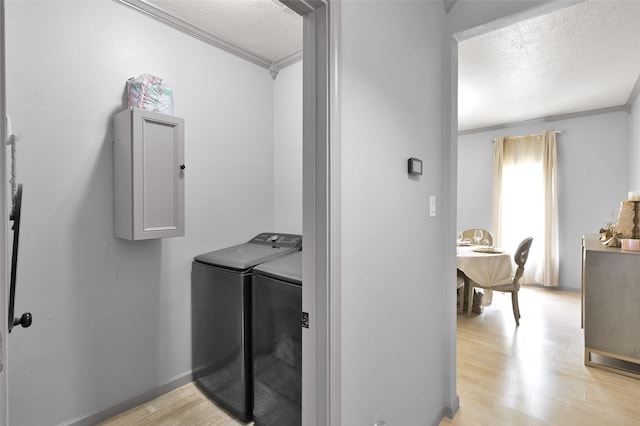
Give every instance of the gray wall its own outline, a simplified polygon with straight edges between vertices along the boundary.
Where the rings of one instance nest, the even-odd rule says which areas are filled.
[[[381,420],[397,425],[434,424],[448,408],[457,409],[455,375],[455,224],[456,218],[455,175],[457,143],[448,139],[448,124],[456,122],[455,100],[454,34],[524,10],[545,2],[493,1],[457,2],[450,15],[445,15],[442,2],[372,1],[368,2],[341,2],[341,61],[339,65],[341,142],[341,254],[341,420],[344,425],[366,425]],[[424,160],[424,174],[419,178],[407,177],[406,162],[411,155]],[[428,218],[428,197],[435,194],[439,201],[437,218]]]
[[[302,234],[302,106],[302,62],[298,62],[280,71],[274,83],[274,198],[275,224],[274,231]]]
[[[191,366],[190,303],[190,265],[193,255],[245,241],[258,232],[273,229],[275,223],[274,204],[274,83],[268,71],[203,43],[117,3],[106,1],[11,1],[6,3],[8,113],[20,138],[18,150],[18,181],[24,183],[24,196],[18,290],[16,312],[31,311],[35,317],[31,329],[12,332],[10,354],[10,425],[21,426],[57,424],[94,413],[168,382],[188,376]],[[175,114],[185,118],[186,196],[186,237],[155,241],[129,242],[113,237],[112,115],[126,107],[123,98],[126,79],[147,72],[167,79],[175,93]],[[288,77],[282,72],[278,82],[283,84]]]
[[[581,289],[581,236],[586,233],[597,233],[602,226],[611,221],[612,211],[616,220],[621,200],[626,200],[628,188],[627,181],[628,170],[627,151],[629,135],[629,113],[622,111],[543,123],[511,127],[505,129],[462,135],[458,139],[458,229],[480,227],[492,230],[492,202],[493,138],[505,135],[520,135],[540,132],[544,130],[561,130],[562,134],[558,135],[558,205],[560,264],[560,285],[563,289],[577,291]]]
[[[341,234],[342,374],[342,425],[370,425],[381,419],[392,425],[430,424],[442,411],[446,369],[439,367],[448,364],[450,337],[433,326],[455,308],[443,305],[441,232],[442,215],[429,219],[428,196],[441,196],[443,97],[442,43],[445,13],[441,2],[368,2],[364,8],[359,2],[342,2],[341,63]],[[422,158],[424,174],[417,178],[407,176],[408,157]]]
[[[273,215],[276,188],[255,183],[273,177],[275,155],[259,143],[277,131],[264,111],[275,103],[265,91],[273,91],[268,73],[166,28],[112,2],[8,2],[10,113],[23,137],[20,180],[25,183],[25,226],[18,311],[29,309],[37,316],[32,330],[12,336],[11,425],[54,424],[104,408],[184,374],[189,369],[189,260],[194,254],[235,243],[277,221]],[[455,178],[441,161],[457,151],[441,128],[454,119],[451,53],[455,33],[534,6],[540,2],[458,2],[447,17],[440,2],[375,2],[343,2],[342,103],[343,170],[342,253],[342,424],[372,424],[382,418],[389,424],[430,424],[437,420],[455,392],[455,316],[453,231],[455,219]],[[143,72],[153,72],[170,80],[176,93],[176,113],[187,119],[187,237],[159,242],[129,243],[112,238],[111,115],[122,107],[124,80]],[[425,160],[425,174],[417,180],[406,176],[406,158],[416,156]],[[448,201],[435,219],[428,218],[428,195]],[[238,168],[255,151],[261,162],[248,174]],[[258,200],[265,204],[251,211],[243,207]],[[451,251],[442,252],[442,241],[449,241]],[[205,91],[193,82],[211,85]]]

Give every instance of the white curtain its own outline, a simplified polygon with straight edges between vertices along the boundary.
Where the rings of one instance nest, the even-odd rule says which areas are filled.
[[[546,131],[540,134],[521,136],[496,138],[494,148],[493,225],[495,244],[503,248],[514,251],[522,240],[530,236],[534,238],[525,270],[524,283],[538,283],[548,286],[559,286],[559,266],[557,212],[557,163],[556,132]]]

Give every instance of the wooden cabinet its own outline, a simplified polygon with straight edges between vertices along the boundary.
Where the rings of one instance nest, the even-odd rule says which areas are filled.
[[[184,236],[184,119],[137,108],[131,108],[114,115],[114,218],[115,236],[129,240],[139,240],[180,236]]]
[[[640,378],[640,253],[623,251],[619,248],[608,248],[599,241],[599,235],[586,235],[583,239],[583,281],[582,285],[583,319],[585,346],[585,364],[591,366],[605,369],[634,377]]]

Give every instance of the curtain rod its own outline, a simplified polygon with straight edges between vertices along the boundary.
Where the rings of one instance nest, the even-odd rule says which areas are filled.
[[[508,136],[511,137],[518,137],[535,136],[541,134],[539,133],[535,133],[537,134],[532,134],[517,136]],[[564,132],[561,130],[552,130],[554,131],[550,131],[550,132],[558,134],[562,134]],[[491,141],[495,142],[497,138],[495,138]]]

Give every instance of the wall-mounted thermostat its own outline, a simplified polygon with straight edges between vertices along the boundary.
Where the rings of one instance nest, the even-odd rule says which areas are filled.
[[[422,161],[416,158],[409,158],[408,161],[408,173],[411,175],[422,175]]]

